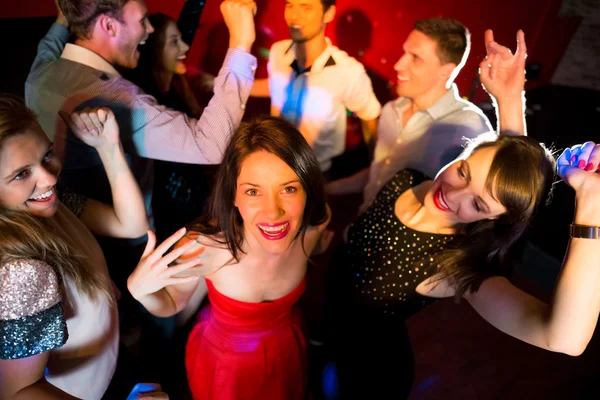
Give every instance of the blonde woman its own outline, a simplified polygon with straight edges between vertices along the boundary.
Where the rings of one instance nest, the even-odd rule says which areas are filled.
[[[148,224],[141,193],[126,163],[120,144],[117,125],[111,111],[106,109],[86,110],[63,117],[78,138],[97,150],[103,162],[112,188],[113,202],[111,206],[73,194],[57,192],[56,184],[61,165],[54,155],[53,146],[37,122],[35,115],[19,99],[6,95],[0,96],[0,399],[101,399],[115,370],[118,353],[119,332],[115,295],[103,254],[92,233],[116,237],[139,237],[147,230]]]

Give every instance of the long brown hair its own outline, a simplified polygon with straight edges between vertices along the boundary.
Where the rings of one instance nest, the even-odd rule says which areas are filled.
[[[324,179],[314,152],[299,131],[292,125],[283,119],[275,117],[261,117],[241,125],[226,149],[209,205],[209,213],[198,223],[192,225],[190,229],[212,236],[220,235],[222,239],[221,243],[227,246],[235,260],[239,261],[242,250],[244,227],[242,217],[234,204],[237,187],[237,179],[240,173],[242,163],[250,154],[263,150],[275,155],[285,162],[297,175],[306,194],[306,202],[302,220],[298,235],[303,238],[308,227],[322,224],[327,218],[324,187]]]
[[[92,299],[97,299],[100,293],[104,293],[109,300],[113,301],[114,297],[109,279],[97,270],[87,266],[80,253],[52,231],[43,218],[34,217],[24,212],[7,209],[0,204],[0,265],[17,260],[33,259],[45,262],[54,268],[61,279],[65,276],[69,276],[74,281],[78,291]],[[5,139],[22,134],[26,130],[38,124],[35,114],[27,108],[21,99],[10,95],[0,94],[0,150]]]
[[[529,137],[523,136],[503,136],[493,140],[484,136],[472,142],[464,152],[462,158],[475,151],[485,148],[495,147],[497,150],[486,180],[486,188],[508,211],[494,219],[485,219],[468,224],[465,229],[465,235],[450,248],[434,256],[434,264],[438,265],[441,278],[449,278],[455,285],[455,294],[457,301],[464,293],[477,291],[483,281],[493,275],[510,275],[516,256],[516,243],[526,231],[533,220],[540,206],[549,201],[554,179],[555,163],[553,155],[544,145]]]
[[[151,76],[154,69],[164,69],[163,60],[163,50],[167,41],[166,34],[167,25],[172,24],[177,25],[176,21],[170,17],[162,13],[156,13],[148,16],[149,21],[155,30],[148,38],[145,45],[140,48],[140,55],[136,69],[139,74],[147,74],[150,76],[146,79],[153,79]]]

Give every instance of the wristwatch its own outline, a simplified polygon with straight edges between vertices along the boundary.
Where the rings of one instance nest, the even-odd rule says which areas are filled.
[[[573,238],[597,239],[600,239],[600,227],[596,226],[579,225],[575,224],[570,224],[570,237]]]

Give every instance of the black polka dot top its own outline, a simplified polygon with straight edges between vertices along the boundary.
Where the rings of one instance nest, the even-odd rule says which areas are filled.
[[[358,218],[349,230],[345,258],[349,268],[343,268],[346,275],[343,280],[352,302],[383,314],[400,316],[406,318],[434,301],[417,294],[415,290],[419,284],[433,274],[436,268],[432,264],[432,255],[444,249],[455,236],[428,233],[417,231],[406,226],[395,216],[395,203],[399,196],[405,191],[427,179],[418,171],[408,169],[399,171],[381,190],[370,208]]]

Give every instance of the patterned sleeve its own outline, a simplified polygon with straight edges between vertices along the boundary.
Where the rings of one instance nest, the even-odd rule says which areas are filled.
[[[52,267],[45,263],[37,260],[18,260],[6,263],[0,266],[0,358],[9,360],[29,357],[38,354],[60,347],[65,344],[68,338],[68,333],[62,305],[57,274]]]
[[[63,185],[59,185],[58,190],[58,195],[61,202],[78,218],[79,218],[84,209],[87,202],[87,197],[78,193],[76,193],[70,190]]]
[[[145,158],[195,164],[220,164],[226,148],[233,134],[240,125],[253,84],[257,61],[254,56],[239,49],[229,48],[221,69],[215,80],[214,94],[199,119],[189,118],[185,114],[159,105],[154,97],[139,92],[137,87],[132,87],[131,107],[121,110],[114,110],[121,132],[121,136],[126,142],[131,138],[138,155]]]

